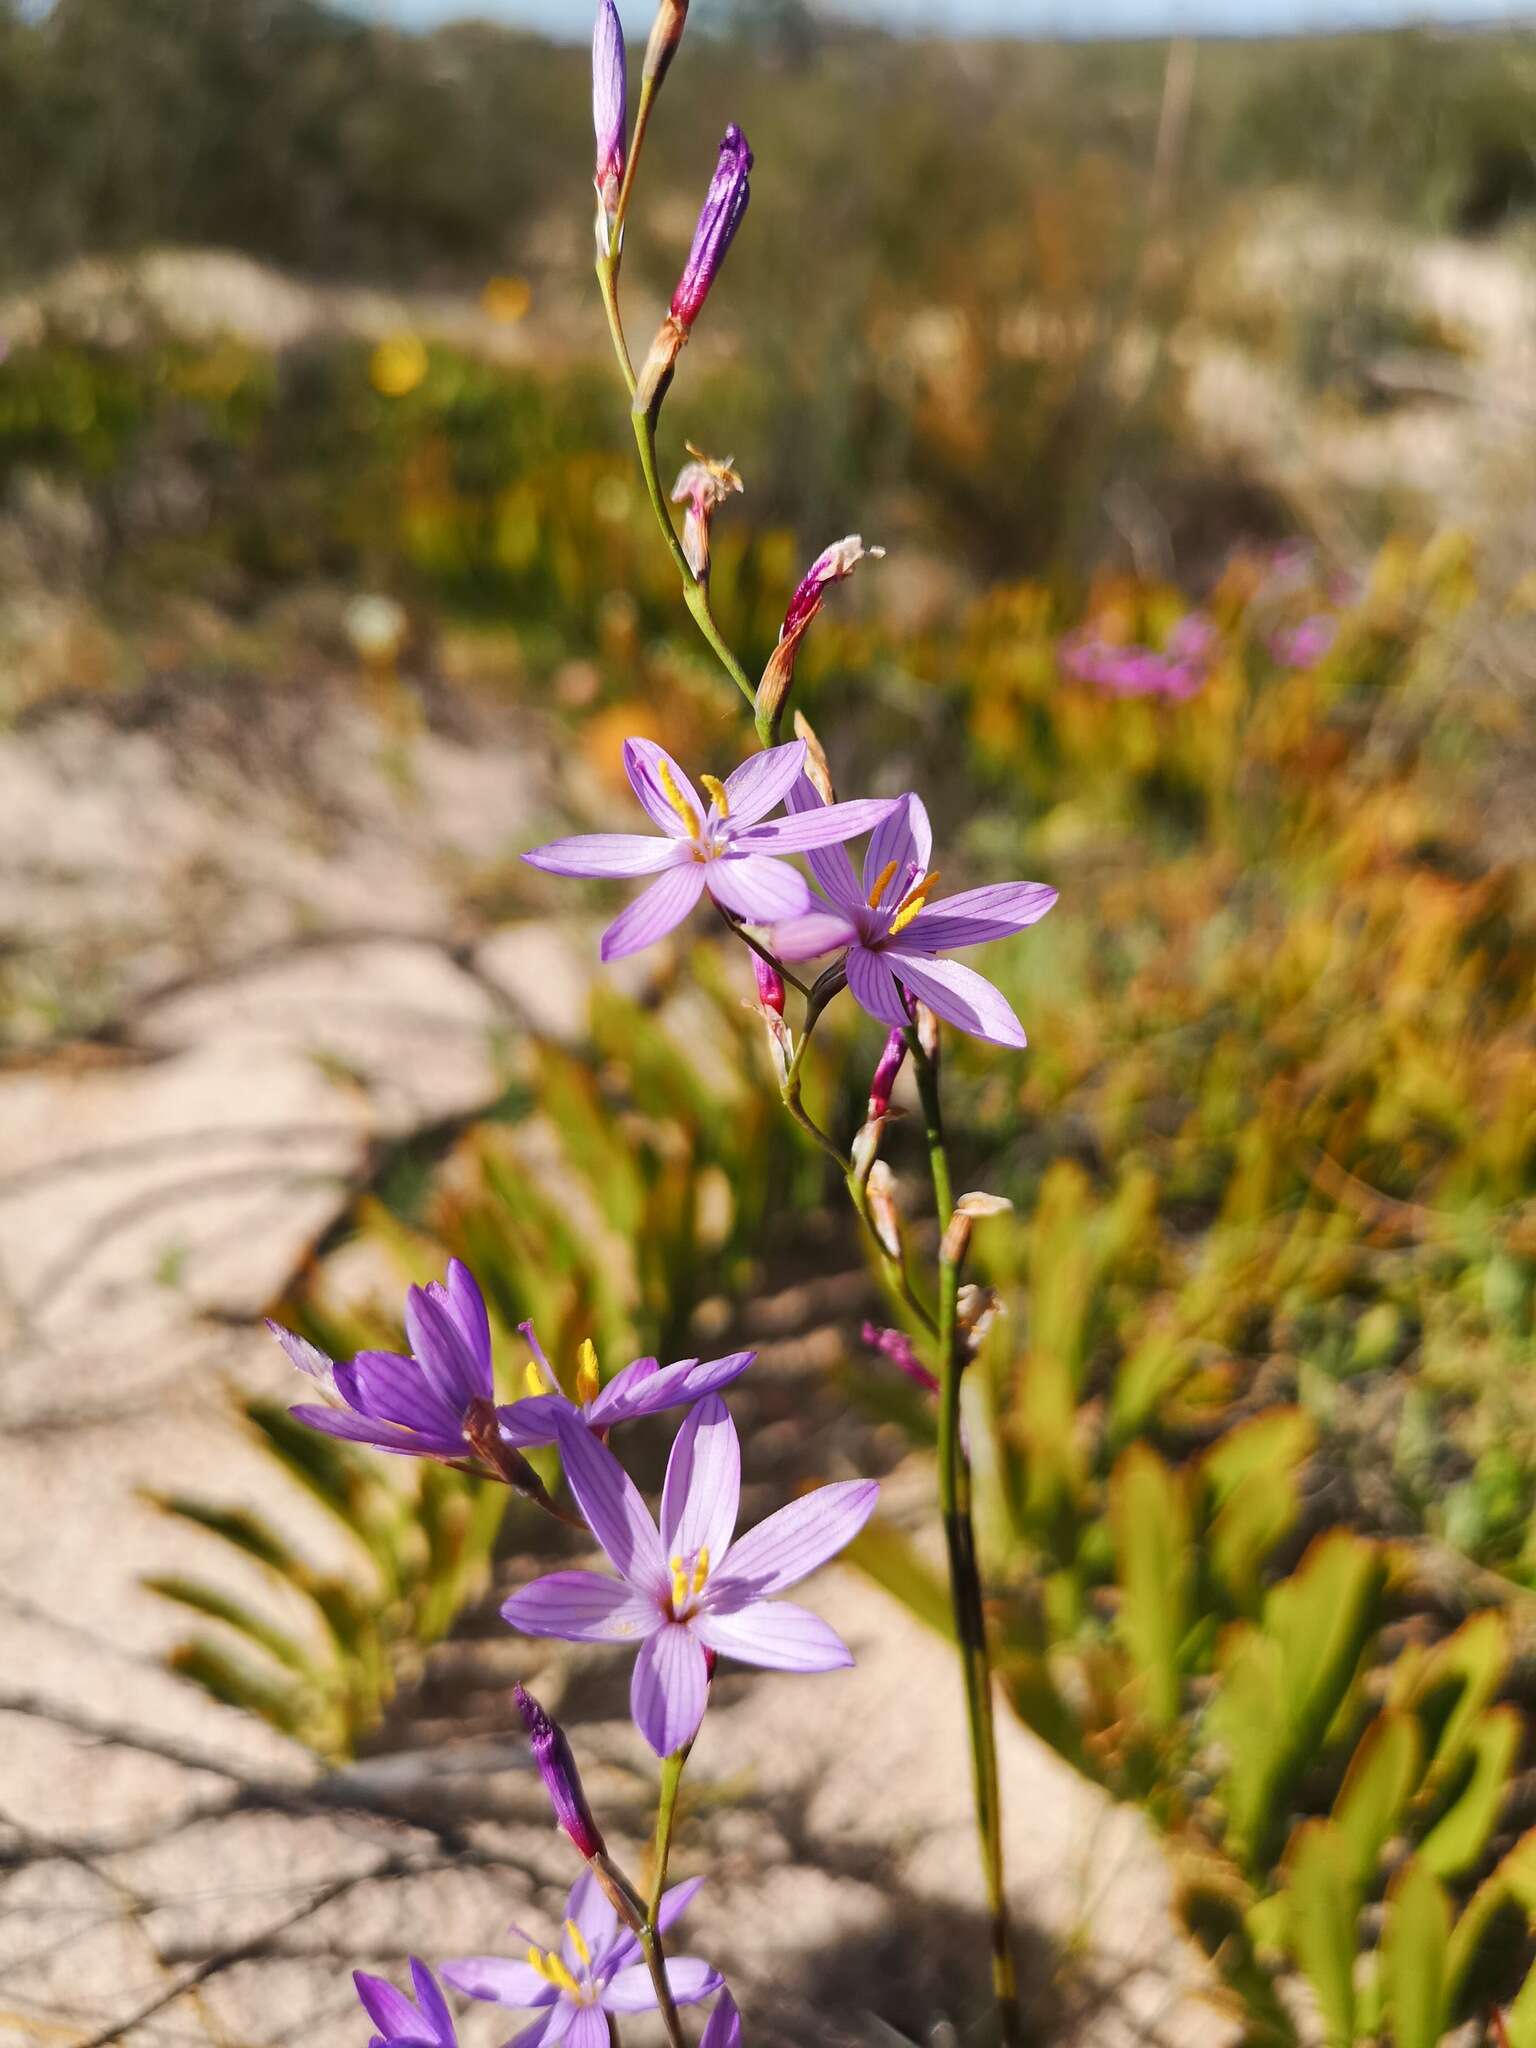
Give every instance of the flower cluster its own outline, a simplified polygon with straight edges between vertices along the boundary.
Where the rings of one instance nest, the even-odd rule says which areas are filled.
[[[1086,630],[1066,637],[1059,646],[1059,661],[1068,674],[1114,696],[1154,696],[1177,702],[1194,696],[1205,686],[1218,645],[1218,632],[1212,621],[1201,612],[1190,612],[1175,625],[1161,651],[1139,644],[1117,643]]]

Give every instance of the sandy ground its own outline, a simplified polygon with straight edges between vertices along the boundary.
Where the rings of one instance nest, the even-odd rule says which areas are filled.
[[[395,742],[348,690],[314,688],[287,698],[172,702],[151,720],[60,706],[0,742],[0,919],[38,997],[0,1084],[0,1561],[0,2043],[245,2047],[363,2041],[346,1970],[497,1947],[506,1920],[553,1928],[574,1864],[530,1777],[502,1686],[526,1675],[569,1715],[617,1847],[639,1864],[648,1790],[642,1750],[623,1716],[623,1660],[518,1643],[500,1631],[444,1647],[434,1665],[436,1697],[464,1681],[500,1705],[466,1744],[417,1727],[395,1751],[332,1777],[268,1729],[169,1676],[158,1662],[184,1625],[139,1579],[190,1563],[188,1537],[144,1503],[143,1490],[185,1484],[266,1510],[321,1560],[335,1536],[233,1426],[229,1385],[287,1392],[286,1368],[255,1320],[337,1214],[378,1142],[493,1099],[498,1041],[527,1023],[569,1032],[582,1018],[592,935],[536,918],[492,933],[464,911],[462,876],[515,852],[548,805],[537,740],[506,715],[414,736],[404,783]],[[856,1669],[829,1679],[723,1677],[693,1762],[677,1872],[710,1871],[687,1944],[727,1968],[757,2043],[888,2042],[872,2011],[935,2043],[971,1996],[981,1941],[957,1678],[947,1649],[860,1577],[834,1568],[809,1593],[856,1648]],[[1172,1924],[1161,1852],[1133,1812],[1114,1808],[1009,1720],[1001,1760],[1022,1959],[1038,2038],[1214,2044],[1230,2038]],[[507,2016],[477,2007],[465,2019],[466,2045],[503,2040]],[[763,1368],[794,1377],[789,1351]]]

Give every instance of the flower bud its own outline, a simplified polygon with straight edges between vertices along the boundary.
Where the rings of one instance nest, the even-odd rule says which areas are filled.
[[[897,1329],[879,1327],[868,1321],[862,1324],[861,1337],[864,1344],[888,1360],[928,1393],[938,1392],[939,1380],[919,1359],[909,1338]]]
[[[595,143],[595,185],[598,196],[597,237],[600,254],[609,255],[626,161],[627,121],[626,96],[626,54],[622,25],[614,0],[599,0],[592,41],[592,96]]]
[[[643,82],[659,88],[681,41],[688,13],[688,0],[661,0],[648,39],[642,74]]]
[[[869,1120],[883,1119],[889,1114],[892,1091],[907,1054],[907,1039],[903,1029],[899,1026],[891,1028],[871,1080],[867,1111]]]
[[[749,174],[753,164],[753,155],[741,130],[732,123],[722,140],[716,167],[698,221],[690,253],[671,301],[670,314],[686,334],[699,314],[747,208],[750,196]]]
[[[752,956],[758,1000],[763,1008],[783,1017],[786,999],[786,986],[782,975],[776,965],[754,951]]]
[[[698,582],[707,582],[710,566],[710,531],[714,512],[732,492],[741,492],[744,486],[729,457],[720,463],[687,443],[692,459],[679,473],[671,495],[673,502],[686,504],[682,542],[683,551]]]
[[[899,1214],[896,1206],[894,1177],[888,1163],[877,1159],[869,1170],[866,1186],[870,1214],[877,1239],[888,1255],[898,1260],[903,1252]]]
[[[759,716],[775,720],[793,683],[796,658],[800,641],[821,607],[827,587],[848,577],[863,558],[883,558],[884,548],[865,547],[860,536],[850,535],[821,552],[794,591],[781,628],[779,639],[760,680],[756,706]]]
[[[605,1854],[605,1843],[587,1802],[570,1748],[563,1733],[526,1689],[516,1684],[513,1694],[529,1733],[531,1748],[558,1822],[580,1854],[588,1861]]]

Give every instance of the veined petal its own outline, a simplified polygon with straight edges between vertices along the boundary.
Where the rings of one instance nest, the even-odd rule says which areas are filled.
[[[667,1559],[680,1555],[687,1563],[706,1548],[714,1560],[723,1559],[730,1547],[740,1503],[740,1448],[736,1431],[722,1398],[712,1393],[691,1410],[680,1427],[669,1458],[661,1505],[661,1543]]]
[[[514,2011],[554,2004],[558,1996],[554,1986],[528,1962],[512,1962],[511,1956],[455,1956],[452,1961],[438,1964],[444,1982],[471,1999],[485,1999],[489,2005],[505,2005]]]
[[[359,1999],[369,2016],[388,2039],[414,2029],[420,2030],[421,2020],[413,2001],[401,1990],[384,1978],[362,1971],[353,1971],[353,1982]]]
[[[910,793],[896,804],[875,830],[864,858],[862,881],[866,898],[883,872],[894,862],[895,866],[882,891],[881,906],[894,909],[910,885],[910,870],[927,871],[931,859],[932,835],[928,815],[920,797]]]
[[[621,1576],[657,1600],[669,1600],[672,1576],[656,1529],[637,1489],[612,1453],[600,1445],[584,1423],[574,1416],[560,1427],[559,1445],[567,1483],[594,1536]]]
[[[472,1354],[485,1362],[487,1377],[490,1372],[492,1348],[489,1316],[481,1289],[467,1266],[455,1257],[448,1262],[446,1289],[453,1312]]]
[[[1059,893],[1049,886],[1030,882],[1015,882],[987,886],[963,892],[923,908],[901,934],[914,953],[944,952],[1012,935],[1040,920],[1054,906]]]
[[[809,887],[800,873],[783,861],[759,853],[737,854],[731,853],[702,865],[701,871],[710,894],[726,909],[750,923],[763,925],[804,913],[812,903]]]
[[[721,1988],[723,1981],[719,1971],[699,1957],[682,1956],[666,1958],[666,1971],[668,1986],[676,2003],[682,2005],[697,2003],[712,1996]],[[642,1963],[620,1970],[602,1989],[599,2000],[605,2009],[617,2013],[638,2013],[653,2010],[657,2002],[648,1967]]]
[[[579,835],[553,841],[522,854],[523,861],[539,869],[566,877],[620,879],[658,872],[687,857],[676,836],[658,837],[651,835],[614,833]],[[679,818],[671,814],[679,836],[684,831]]]
[[[267,1317],[266,1326],[282,1347],[290,1362],[295,1368],[321,1385],[334,1391],[334,1361],[317,1347],[272,1319]]]
[[[613,1943],[618,1927],[617,1913],[594,1874],[588,1869],[575,1881],[568,1896],[565,1917],[567,1922],[574,1925],[585,1942],[590,1956],[595,1963]],[[562,1953],[568,1966],[574,1971],[581,1965],[582,1959],[567,1930],[563,1937]]]
[[[572,2017],[563,2037],[571,2048],[609,2048],[610,2035],[608,2019],[597,2004],[571,2006]]]
[[[779,959],[790,964],[812,959],[843,948],[858,940],[858,931],[853,921],[841,912],[814,908],[804,914],[775,925],[771,933],[773,950]]]
[[[579,2008],[566,1997],[557,1994],[549,2008],[547,2016],[537,2037],[538,2048],[556,2048],[556,2044],[565,2041],[571,2030]],[[525,2035],[518,2040],[527,2040]]]
[[[698,901],[704,885],[705,865],[690,858],[667,870],[618,915],[603,934],[600,949],[601,959],[609,961],[638,952],[658,941],[682,922]]]
[[[725,1611],[791,1587],[843,1549],[864,1526],[876,1504],[880,1486],[873,1480],[827,1484],[779,1509],[734,1543],[710,1581],[708,1607]]]
[[[831,1626],[805,1608],[786,1601],[761,1601],[729,1614],[701,1612],[693,1624],[702,1642],[719,1654],[761,1668],[811,1674],[851,1666],[854,1660],[844,1641]]]
[[[808,863],[818,883],[833,903],[845,909],[856,908],[863,903],[864,892],[860,890],[850,858],[841,844],[828,847],[814,847],[808,850]],[[819,792],[806,776],[802,775],[790,792],[786,802],[786,810],[796,817],[810,815],[827,808]]]
[[[415,1361],[382,1351],[366,1351],[336,1368],[338,1393],[360,1414],[420,1431],[460,1437],[462,1411],[445,1400]]]
[[[661,1626],[642,1646],[634,1670],[631,1689],[631,1711],[637,1727],[658,1757],[670,1756],[693,1739],[702,1719],[708,1696],[707,1666],[703,1646],[689,1626],[673,1622]]]
[[[700,2041],[699,2048],[740,2048],[742,2029],[740,2015],[733,1998],[728,1990],[723,1990],[712,2012]]]
[[[787,797],[789,790],[801,774],[806,752],[805,741],[795,741],[756,753],[738,767],[725,779],[730,821],[745,826],[754,825]]]
[[[475,1956],[448,1960],[439,1965],[442,1978],[455,1989],[473,1998],[495,2003],[513,2010],[548,2007],[557,1997],[556,1988],[527,1963],[503,1957]]]
[[[685,823],[669,799],[660,772],[664,766],[685,803],[689,805],[702,828],[705,812],[692,783],[680,766],[666,750],[651,740],[637,737],[624,742],[623,757],[626,773],[638,800],[660,830],[673,840],[690,838]]]
[[[510,1625],[529,1635],[587,1642],[636,1642],[663,1624],[659,1602],[622,1580],[613,1580],[591,1572],[572,1570],[547,1575],[518,1590],[503,1603],[500,1614]]]
[[[454,2048],[455,2036],[452,2017],[439,1987],[430,1970],[419,1958],[413,1957],[408,1960],[418,2005],[437,2040],[446,2048]]]
[[[1001,991],[979,973],[958,961],[928,957],[916,958],[888,947],[882,957],[910,991],[939,1015],[967,1033],[1004,1046],[1023,1048],[1027,1042],[1024,1029]]]
[[[403,1318],[411,1350],[428,1381],[459,1417],[472,1400],[488,1397],[492,1390],[487,1360],[484,1371],[472,1352],[441,1288],[435,1296],[425,1288],[413,1285],[407,1292]]]
[[[657,1371],[654,1360],[636,1361],[651,1369],[630,1381],[631,1366],[615,1377],[585,1412],[591,1427],[607,1427],[622,1421],[661,1412],[667,1408],[714,1394],[741,1376],[754,1363],[757,1353],[746,1350],[708,1361],[682,1360]]]
[[[537,1396],[526,1396],[512,1403],[499,1405],[496,1410],[498,1428],[504,1440],[515,1448],[523,1449],[556,1443],[562,1421],[579,1413],[563,1394],[546,1394]]]
[[[316,1404],[298,1404],[288,1410],[295,1418],[328,1435],[401,1455],[461,1458],[469,1455],[469,1449],[461,1434],[414,1432],[397,1426]]]
[[[902,1000],[884,954],[860,945],[853,945],[848,951],[846,965],[848,986],[856,1001],[871,1015],[883,1023],[904,1026],[911,1022],[911,1016]]]
[[[671,1887],[662,1895],[657,1918],[658,1929],[664,1936],[681,1916],[707,1880],[701,1876]],[[641,1953],[639,1941],[632,1932],[622,1929],[601,1966],[602,1974],[612,1975],[638,1957]]]
[[[758,825],[736,837],[736,844],[777,853],[798,852],[838,844],[876,828],[902,799],[863,799],[851,800]]]
[[[528,2027],[521,2030],[506,2043],[502,2048],[543,2048],[547,2038],[550,2023],[555,2013],[564,2009],[559,2005],[553,2005],[540,2013],[539,2017]]]

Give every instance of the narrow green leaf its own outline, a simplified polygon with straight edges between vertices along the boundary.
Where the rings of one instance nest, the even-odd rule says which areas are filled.
[[[1370,1889],[1385,1845],[1398,1828],[1418,1782],[1424,1756],[1420,1725],[1411,1714],[1401,1711],[1383,1713],[1373,1721],[1354,1753],[1334,1806],[1333,1817],[1350,1863],[1352,1881],[1362,1895]]]
[[[1118,1629],[1144,1682],[1144,1711],[1154,1725],[1166,1729],[1176,1720],[1181,1702],[1180,1648],[1189,1626],[1189,1596],[1193,1565],[1191,1520],[1185,1484],[1148,1446],[1138,1443],[1125,1452],[1116,1464],[1109,1483],[1109,1511],[1121,1597]]]
[[[1440,1883],[1419,1857],[1413,1857],[1397,1875],[1388,1893],[1382,1964],[1385,2013],[1391,2028],[1394,2048],[1435,2048],[1449,2025],[1447,1973],[1451,1917],[1450,1903]]]
[[[150,1576],[141,1582],[149,1591],[238,1632],[296,1674],[312,1679],[316,1676],[314,1660],[295,1639],[274,1624],[216,1588],[176,1576]]]
[[[1454,1878],[1476,1864],[1483,1854],[1497,1824],[1523,1737],[1523,1717],[1512,1704],[1491,1709],[1472,1728],[1464,1745],[1472,1763],[1468,1781],[1420,1845],[1419,1854],[1428,1869],[1441,1878]]]
[[[1350,1862],[1334,1822],[1316,1820],[1303,1823],[1292,1839],[1287,1858],[1287,1885],[1291,1939],[1299,1962],[1315,1994],[1328,2048],[1353,2048],[1355,2009],[1353,1974],[1357,1949],[1356,1930],[1359,1902],[1350,1878]]]

